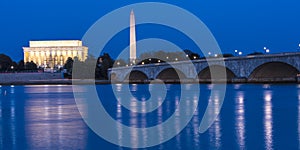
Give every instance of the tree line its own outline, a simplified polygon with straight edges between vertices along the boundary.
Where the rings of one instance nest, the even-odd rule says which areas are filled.
[[[0,54],[0,72],[4,72],[19,71],[19,72],[24,71],[34,71],[38,69],[36,64],[35,63],[31,61],[32,62],[26,62],[26,63],[22,60],[21,59],[18,63],[14,61],[8,56],[4,54]]]
[[[66,71],[65,73],[65,77],[70,78],[89,79],[93,78],[101,80],[106,80],[109,78],[108,75],[108,69],[113,67],[114,62],[115,62],[110,56],[108,53],[105,53],[97,58],[96,58],[93,56],[88,56],[88,58],[83,62],[78,60],[77,56],[73,59],[69,57],[63,67]],[[74,65],[76,65],[76,68],[74,68]],[[72,73],[75,72],[75,74]]]
[[[77,56],[73,59],[70,57],[67,59],[62,69],[63,69],[67,72],[65,72],[65,76],[72,79],[73,63],[78,63],[76,64],[80,70],[79,78],[87,78],[89,73],[91,72],[95,72],[94,77],[97,79],[105,80],[108,79],[108,69],[112,67],[115,61],[111,58],[109,54],[105,53],[104,54],[100,56],[96,59],[96,58],[92,56],[88,56],[88,58],[83,62],[78,60]],[[0,72],[29,72],[36,71],[44,68],[38,68],[38,67],[33,61],[25,63],[24,60],[20,60],[18,63],[14,61],[8,56],[4,54],[0,54]]]

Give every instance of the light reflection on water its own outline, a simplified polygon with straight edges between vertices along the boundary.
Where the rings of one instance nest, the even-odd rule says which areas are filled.
[[[202,85],[202,89],[200,97],[199,109],[195,112],[193,117],[187,127],[178,135],[168,142],[149,149],[248,149],[250,146],[258,149],[284,149],[283,145],[288,145],[293,148],[300,148],[300,85],[251,85],[235,84],[233,85],[228,85],[228,90],[224,105],[220,114],[206,133],[198,134],[198,128],[202,119],[205,107],[210,100],[213,105],[207,110],[211,115],[218,114],[220,99],[216,91],[214,95],[210,96],[210,90],[215,85]],[[84,123],[78,111],[72,94],[72,90],[71,86],[58,86],[51,85],[47,86],[0,86],[0,149],[89,149],[93,148],[118,149],[124,149],[115,145],[111,144],[96,136]],[[124,97],[116,97],[116,101],[112,103],[112,97],[108,97],[109,101],[103,103],[109,103],[111,114],[119,122],[132,127],[147,127],[162,123],[171,115],[175,115],[174,125],[167,130],[162,128],[157,128],[158,139],[163,140],[164,135],[171,131],[179,131],[181,123],[180,120],[181,115],[187,114],[192,110],[174,111],[178,106],[180,99],[179,89],[174,85],[166,85],[168,91],[170,91],[172,98],[166,101],[158,96],[155,104],[149,103],[151,105],[159,105],[156,111],[153,111],[150,115],[146,113],[136,113],[126,110],[119,102]],[[152,134],[145,131],[140,134],[133,132],[129,135],[125,135],[121,127],[116,125],[117,138],[120,144],[126,140],[131,140],[132,146],[142,142],[145,144],[149,140],[147,135]],[[199,97],[192,93],[187,98],[186,105],[196,105]],[[284,117],[289,115],[293,120],[286,122],[275,122],[276,117]],[[279,131],[283,129],[296,133],[295,137],[283,135]],[[130,87],[132,91],[139,91],[141,87],[146,85],[134,85]],[[144,93],[140,97],[140,101],[145,101],[147,97]],[[117,92],[122,92],[122,85],[117,85]],[[194,88],[190,85],[186,85],[185,89],[190,91]],[[129,107],[133,109],[137,109],[134,101]],[[146,106],[142,105],[140,112],[145,112]],[[289,125],[294,120],[295,124],[295,128]],[[289,100],[284,103],[280,102],[285,98]],[[149,90],[156,90],[151,85]],[[289,91],[288,95],[281,89]],[[102,88],[107,88],[107,86],[102,86]],[[283,113],[285,115],[277,115]]]
[[[264,91],[264,129],[265,139],[266,149],[273,149],[273,127],[272,110],[272,91],[266,90],[268,91]]]
[[[87,132],[74,103],[73,99],[72,99],[59,94],[62,93],[71,92],[70,87],[54,86],[43,86],[43,88],[38,87],[31,87],[26,90],[27,93],[35,93],[44,94],[53,93],[46,98],[38,98],[30,99],[26,100],[25,105],[27,106],[25,109],[25,120],[30,123],[25,124],[25,130],[27,137],[28,143],[30,143],[30,148],[37,149],[51,148],[68,149],[74,147],[80,149],[84,149],[86,142],[82,138],[86,137]]]
[[[238,91],[235,100],[235,115],[236,113],[235,120],[235,124],[236,136],[238,140],[239,146],[241,149],[245,149],[245,114],[244,97],[244,92]]]
[[[300,149],[300,83],[298,86],[298,149]]]
[[[0,104],[1,113],[0,114],[1,123],[0,140],[1,145],[0,149],[69,149],[73,148],[84,149],[86,141],[81,139],[87,136],[86,127],[80,118],[77,108],[72,97],[67,94],[73,90],[68,86],[2,86],[0,91],[8,91],[1,95]],[[3,130],[9,130],[8,132]]]

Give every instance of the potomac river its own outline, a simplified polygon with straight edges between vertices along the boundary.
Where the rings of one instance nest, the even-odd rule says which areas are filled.
[[[152,127],[165,121],[173,115],[175,115],[175,126],[169,127],[177,131],[181,123],[178,115],[174,114],[180,99],[185,99],[192,105],[197,105],[192,102],[199,100],[198,106],[191,119],[181,132],[169,140],[156,146],[149,147],[146,149],[266,149],[300,149],[300,84],[228,84],[226,90],[224,102],[220,112],[213,124],[203,133],[199,133],[198,129],[207,106],[208,102],[219,103],[220,97],[216,94],[211,96],[211,88],[219,85],[207,84],[200,84],[200,96],[191,94],[185,97],[181,96],[181,90],[196,91],[192,84],[165,84],[166,96],[164,100],[157,96],[157,101],[164,101],[158,108],[150,112],[144,113],[139,113],[133,112],[121,105],[118,100],[126,98],[116,96],[112,91],[112,85],[119,90],[115,91],[122,93],[125,86],[129,86],[131,92],[137,100],[144,101],[149,98],[151,90],[158,90],[147,84],[117,84],[113,85],[108,84],[96,85],[96,89],[103,105],[111,117],[115,120],[127,126],[141,128]],[[82,118],[77,107],[72,89],[72,85],[24,85],[16,86],[10,85],[4,86],[3,84],[0,88],[0,149],[119,149],[131,149],[113,144],[100,137],[89,128]],[[124,135],[122,131],[117,128],[114,132],[120,136],[115,139],[120,142],[127,140],[132,140],[137,134],[133,132]],[[148,134],[141,135],[141,141],[131,141],[133,145],[148,140]],[[170,134],[165,130],[157,130],[157,135]],[[103,119],[102,125],[106,126],[106,121]],[[135,107],[134,103],[129,103],[131,107]],[[191,110],[183,110],[183,114]],[[157,136],[158,139],[162,137]]]

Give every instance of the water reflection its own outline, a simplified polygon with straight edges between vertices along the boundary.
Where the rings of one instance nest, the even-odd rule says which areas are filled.
[[[3,142],[3,136],[4,138],[3,129],[3,125],[1,125],[0,128],[0,143],[1,147],[0,148],[2,148]],[[0,100],[0,122],[2,123],[3,122],[2,115],[2,106],[3,108],[2,104],[2,100]],[[0,85],[0,90],[2,90],[1,87]],[[1,91],[0,93],[1,95]]]
[[[215,144],[210,147],[214,147],[216,149],[220,149],[222,144],[221,143],[221,135],[222,137],[221,130],[221,123],[220,116],[218,116],[215,120],[211,127],[209,128],[210,142],[211,144]],[[216,93],[210,97],[213,97],[208,101],[211,102],[212,100],[212,106],[207,109],[209,109],[208,111],[210,115],[210,116],[214,116],[219,113],[220,107],[219,109],[220,103],[219,105],[220,101],[218,92],[214,92]],[[210,119],[215,119],[212,117],[210,117]]]
[[[19,117],[15,114],[17,114],[16,102],[15,87],[13,86],[1,86],[0,89],[1,93],[0,98],[0,126],[1,124],[0,131],[0,149],[17,149],[16,144],[17,146],[17,134],[18,136],[17,130],[18,122],[17,117]],[[17,111],[21,111],[23,110],[19,110]]]
[[[245,148],[245,114],[244,97],[244,92],[238,91],[235,100],[235,125],[236,135],[239,145],[240,148],[243,149]]]
[[[69,149],[75,147],[79,149],[84,149],[87,142],[81,138],[87,138],[87,135],[84,124],[80,118],[77,108],[73,99],[65,97],[63,93],[67,91],[70,91],[70,87],[66,88],[65,86],[64,88],[53,86],[33,86],[24,91],[30,93],[35,93],[35,91],[42,92],[37,95],[38,96],[31,99],[26,100],[25,106],[25,118],[27,122],[31,122],[26,124],[25,129],[27,137],[28,142],[30,143],[29,148],[32,149],[43,149],[47,148],[56,149]],[[37,98],[41,96],[45,98]]]
[[[157,116],[157,124],[159,124],[163,123],[163,108],[162,107],[158,107]],[[159,130],[157,132],[159,133],[159,137],[158,137],[161,142],[163,139],[163,135],[165,134],[162,126],[158,126],[157,130]],[[159,100],[161,103],[163,101],[160,97]]]
[[[266,149],[273,149],[273,126],[272,109],[272,91],[268,90],[266,91],[264,91],[264,137],[265,141]]]
[[[232,149],[236,148],[243,149],[285,149],[288,145],[293,148],[300,144],[300,85],[285,86],[279,85],[234,85],[230,88],[220,115],[208,130],[208,131],[202,134],[198,134],[198,128],[204,112],[202,104],[206,104],[210,100],[213,105],[208,109],[212,117],[219,109],[220,99],[217,93],[211,96],[209,90],[214,85],[205,85],[199,109],[195,112],[194,116],[188,126],[174,138],[163,144],[146,149]],[[0,86],[0,149],[89,149],[98,148],[111,149],[124,149],[109,143],[95,135],[83,122],[75,104],[72,94],[72,88],[69,86]],[[163,141],[163,138],[172,131],[180,131],[179,126],[184,124],[180,121],[180,117],[190,113],[191,110],[174,111],[178,106],[181,99],[179,89],[174,85],[167,85],[170,94],[167,100],[158,96],[157,101],[153,101],[150,105],[155,105],[163,103],[156,111],[145,113],[134,113],[129,111],[125,108],[116,99],[112,106],[112,101],[104,101],[111,115],[119,122],[129,126],[142,128],[156,125],[162,123],[172,115],[176,117],[173,122],[174,125],[166,129],[161,126],[156,130],[158,140]],[[132,146],[140,143],[147,144],[152,133],[142,132],[139,134],[133,131],[129,135],[118,125],[116,130],[111,132],[117,133],[120,146],[131,139]],[[189,105],[195,107],[199,98],[191,92],[186,99],[184,105]],[[284,119],[279,117],[288,115],[287,122],[280,123]],[[290,99],[289,104],[285,101],[281,101],[286,95]],[[291,90],[291,95],[287,95],[282,89]],[[139,91],[143,85],[138,85],[132,87]],[[147,98],[142,94],[137,96],[143,101]],[[118,92],[122,92],[123,88],[121,84],[117,89]],[[187,85],[186,90],[192,91],[193,87]],[[258,98],[258,87],[263,90]],[[136,103],[131,103],[132,109],[135,109]],[[111,87],[105,85],[100,88],[107,89]],[[147,109],[145,105],[142,105],[141,110]],[[274,120],[277,120],[278,125],[274,126]],[[285,115],[279,115],[283,109]],[[116,96],[117,99],[125,98],[121,96]],[[256,121],[262,119],[263,123]],[[149,90],[155,90],[154,86]],[[284,131],[289,127],[288,132]],[[261,102],[259,98],[264,99]],[[293,132],[294,136],[289,134]],[[298,126],[296,126],[296,119]],[[290,125],[292,121],[294,124]]]
[[[146,97],[144,96],[127,98],[123,96],[116,94],[116,108],[112,107],[112,110],[117,114],[115,116],[117,121],[128,126],[142,129],[149,127],[156,127],[156,133],[148,133],[146,129],[139,133],[134,129],[130,129],[129,138],[124,137],[124,132],[120,124],[117,125],[118,138],[118,142],[120,145],[129,141],[133,147],[143,144],[143,145],[147,145],[151,139],[148,138],[157,133],[157,141],[164,141],[166,136],[175,132],[178,133],[182,130],[183,123],[181,120],[186,116],[192,113],[191,107],[197,107],[199,98],[197,93],[193,92],[192,85],[187,85],[182,88],[190,92],[190,95],[182,100],[177,88],[174,91],[174,87],[179,85],[167,85],[169,93],[168,101],[161,96],[157,96],[155,100],[148,103],[150,105],[156,105],[160,106],[154,111],[145,113],[143,113],[147,111],[143,111],[147,107],[142,104],[140,109],[134,100],[145,101]],[[185,138],[186,142],[182,143],[182,137],[180,133],[175,137],[174,137],[176,148],[179,148],[187,142],[192,145],[194,141],[199,141],[199,136],[195,137],[191,136],[189,138]],[[193,117],[195,122],[193,125],[194,128],[186,128],[186,134],[193,135],[198,135],[199,119],[198,117]],[[173,117],[171,126],[155,126],[161,124],[171,117]],[[131,91],[140,90],[142,85],[134,85],[129,87]],[[130,101],[129,110],[122,106],[122,101]],[[181,101],[185,103],[180,105],[191,106],[189,107],[183,107],[187,109],[178,109]],[[117,85],[117,92],[123,92],[119,90],[122,89],[122,85]],[[151,85],[148,86],[151,87],[146,90],[157,90]],[[114,102],[109,106],[114,106]]]
[[[300,85],[298,85],[298,149],[300,149]]]
[[[16,144],[16,128],[17,124],[16,119],[16,107],[15,102],[16,104],[15,100],[16,102],[15,97],[16,96],[12,94],[15,92],[14,86],[11,86],[10,91],[10,92],[12,95],[10,97],[11,101],[10,102],[11,111],[10,109],[10,118],[11,130],[10,130],[12,134],[11,137],[13,149],[15,148]]]

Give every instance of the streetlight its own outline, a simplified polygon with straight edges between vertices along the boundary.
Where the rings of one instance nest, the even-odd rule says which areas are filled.
[[[242,54],[241,50],[238,54],[240,57]]]
[[[233,51],[235,52],[235,56],[237,56],[238,52],[238,50]]]
[[[268,48],[266,47],[262,48],[265,50]]]
[[[298,51],[300,51],[300,42],[298,45]]]
[[[208,52],[208,55],[211,56],[211,52]]]
[[[262,48],[264,49],[265,53],[269,53],[271,51],[266,47]]]

